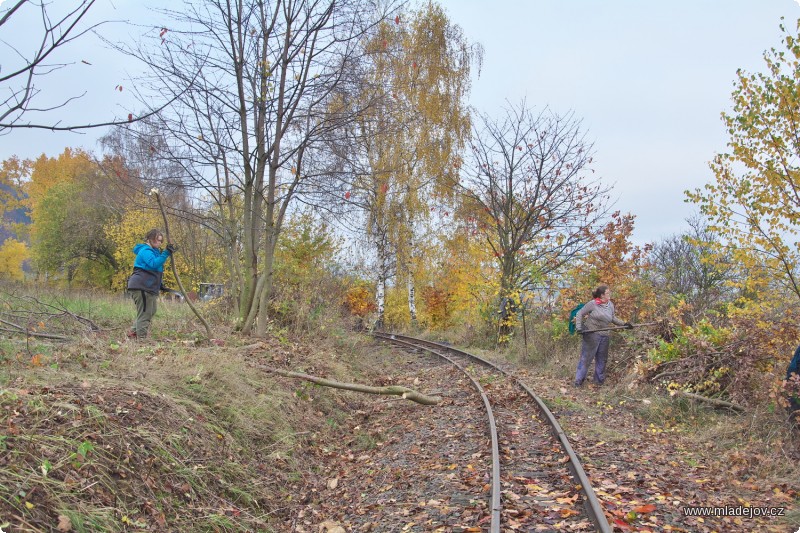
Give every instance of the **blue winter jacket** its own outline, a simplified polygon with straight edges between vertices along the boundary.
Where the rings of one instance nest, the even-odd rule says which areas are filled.
[[[128,290],[143,290],[151,293],[158,294],[162,283],[163,272],[163,268],[166,261],[170,256],[170,252],[166,250],[162,252],[161,250],[144,243],[134,245],[133,252],[136,256],[133,273],[129,278],[127,286]]]

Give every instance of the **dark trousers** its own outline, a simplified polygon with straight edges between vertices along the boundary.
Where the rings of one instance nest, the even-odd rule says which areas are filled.
[[[587,376],[589,367],[594,359],[595,364],[594,375],[594,379],[595,383],[600,384],[604,383],[606,365],[608,357],[609,341],[609,336],[596,333],[588,333],[583,335],[581,349],[581,353],[576,372],[575,383],[578,386],[582,385]]]

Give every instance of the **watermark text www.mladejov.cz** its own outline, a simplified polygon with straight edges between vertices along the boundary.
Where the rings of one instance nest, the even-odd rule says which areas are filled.
[[[768,517],[781,517],[785,516],[785,507],[766,507],[744,506],[685,506],[681,508],[683,515],[689,517],[743,517],[747,518]]]

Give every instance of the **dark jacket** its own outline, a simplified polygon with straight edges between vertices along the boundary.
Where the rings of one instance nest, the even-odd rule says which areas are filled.
[[[136,256],[133,273],[129,278],[127,286],[128,290],[143,290],[150,293],[158,294],[162,284],[163,272],[163,265],[170,256],[170,252],[166,250],[162,252],[161,250],[144,243],[134,245],[133,252]]]
[[[792,373],[800,375],[800,346],[798,346],[790,363],[787,369],[787,375],[786,379],[789,380]]]

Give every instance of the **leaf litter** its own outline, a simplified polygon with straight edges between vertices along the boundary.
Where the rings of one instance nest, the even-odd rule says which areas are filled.
[[[339,479],[337,490],[327,490],[321,477],[318,497],[303,510],[305,516],[331,516],[348,531],[486,531],[489,520],[489,448],[484,411],[467,383],[451,394],[445,394],[451,383],[463,381],[444,364],[419,363],[417,356],[386,349],[379,354],[387,376],[394,382],[420,383],[420,390],[444,395],[445,401],[433,409],[394,401],[367,399],[368,407],[341,429],[342,440],[331,443],[320,457],[329,476]],[[587,388],[578,391],[564,386],[562,379],[520,369],[515,372],[550,404],[578,453],[614,531],[739,532],[795,532],[800,477],[758,479],[755,473],[729,464],[735,453],[721,453],[714,439],[696,435],[676,423],[659,428],[647,422],[635,401],[621,400],[609,389]],[[593,526],[579,514],[582,503],[577,487],[557,488],[554,479],[530,471],[503,474],[503,529],[510,531],[593,531]],[[524,455],[550,456],[557,463],[561,450],[548,444],[529,444],[516,440],[529,431],[522,426],[538,423],[534,413],[522,418],[512,410],[518,394],[509,387],[504,400],[494,409],[500,421],[512,429],[501,444],[501,461]],[[685,516],[682,509],[687,506],[734,507],[781,507],[786,517]],[[364,448],[363,432],[373,435],[374,443]],[[492,382],[491,386],[498,390],[506,385]],[[793,451],[796,462],[800,450]]]

